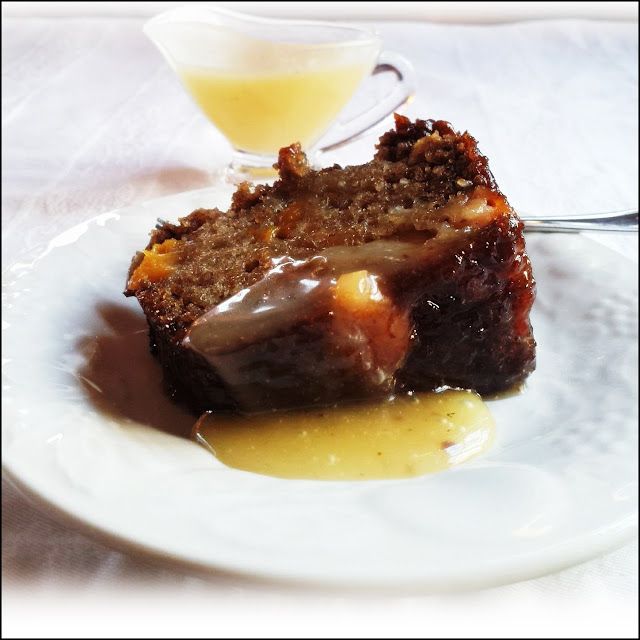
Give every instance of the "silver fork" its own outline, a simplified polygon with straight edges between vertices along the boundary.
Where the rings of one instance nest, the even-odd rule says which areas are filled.
[[[537,217],[524,213],[519,214],[524,223],[526,231],[558,232],[577,232],[582,230],[601,231],[625,231],[629,232],[638,231],[638,210],[630,210],[571,216],[561,216]]]

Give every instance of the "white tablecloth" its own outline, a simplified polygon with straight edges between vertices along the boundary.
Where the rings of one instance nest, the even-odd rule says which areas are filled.
[[[544,578],[471,594],[439,596],[410,593],[361,593],[298,589],[230,576],[197,577],[107,548],[40,513],[4,482],[2,501],[3,631],[5,635],[109,635],[265,637],[325,636],[404,637],[469,635],[483,637],[559,635],[616,637],[637,635],[637,542],[590,562]],[[159,54],[141,34],[139,18],[10,18],[3,20],[2,97],[3,168],[2,217],[3,267],[77,222],[104,211],[170,193],[206,186],[230,155],[228,145],[192,104]],[[409,115],[444,118],[473,133],[490,159],[497,180],[516,208],[540,213],[601,211],[637,206],[638,140],[637,23],[578,21],[533,22],[496,26],[460,26],[389,22],[378,25],[388,47],[412,59],[418,73],[418,96],[408,109]],[[362,160],[371,153],[372,138],[336,154],[338,162]],[[604,240],[637,259],[637,237],[610,236]]]

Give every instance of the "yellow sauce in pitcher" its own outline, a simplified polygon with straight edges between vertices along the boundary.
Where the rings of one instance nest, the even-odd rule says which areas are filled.
[[[257,154],[274,154],[283,146],[299,141],[305,148],[314,143],[325,131],[371,69],[370,64],[350,64],[338,66],[295,71],[261,72],[239,72],[183,67],[177,69],[182,81],[204,113],[236,149]]]

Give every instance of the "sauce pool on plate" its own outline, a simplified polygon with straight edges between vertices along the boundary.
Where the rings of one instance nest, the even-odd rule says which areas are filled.
[[[197,422],[193,431],[194,439],[209,449],[221,462],[230,467],[265,475],[286,478],[333,480],[355,480],[405,478],[440,471],[461,463],[489,448],[493,440],[494,423],[488,408],[475,392],[463,390],[446,390],[437,392],[399,396],[383,402],[345,405],[318,409],[266,413],[243,417],[206,413]]]

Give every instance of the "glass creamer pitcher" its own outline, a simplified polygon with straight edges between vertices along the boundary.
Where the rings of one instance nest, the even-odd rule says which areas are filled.
[[[183,7],[160,14],[145,24],[144,31],[160,49],[200,108],[233,146],[234,156],[231,166],[233,177],[253,177],[271,168],[281,147],[298,141],[307,152],[331,150],[362,135],[408,100],[413,92],[413,71],[409,62],[398,55],[381,51],[382,41],[370,30],[329,23],[265,19],[210,7]],[[386,97],[347,122],[336,122],[338,115],[367,76],[388,71],[395,73],[396,82]]]

